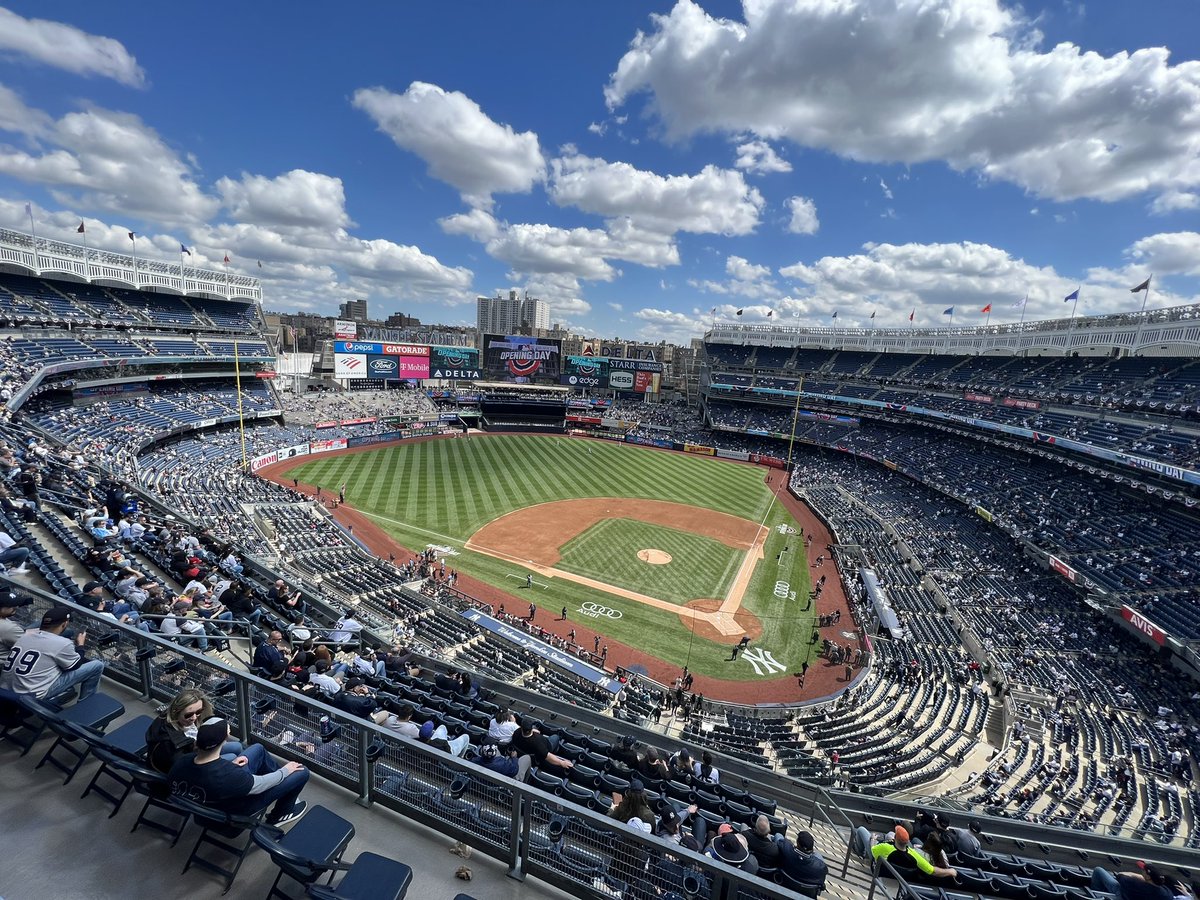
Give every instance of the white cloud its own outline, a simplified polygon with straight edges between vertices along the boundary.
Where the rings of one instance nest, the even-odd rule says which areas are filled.
[[[1145,278],[1152,259],[1162,270],[1186,265],[1188,249],[1200,235],[1185,236],[1159,235],[1141,240],[1127,251],[1137,262],[1119,270],[1089,270],[1084,279],[1027,262],[989,245],[966,242],[938,244],[865,244],[861,254],[838,257],[831,256],[782,268],[779,274],[805,288],[804,295],[779,304],[791,310],[801,309],[811,321],[820,321],[839,309],[839,322],[863,322],[872,309],[879,309],[878,325],[904,325],[911,309],[917,309],[917,325],[939,322],[943,308],[956,307],[956,322],[973,323],[977,312],[989,303],[993,304],[993,322],[1018,320],[1021,311],[1011,305],[1028,293],[1027,319],[1060,317],[1069,313],[1062,298],[1081,285],[1080,314],[1110,313],[1137,308],[1128,289]],[[1156,305],[1185,302],[1189,299],[1158,290]]]
[[[815,203],[812,199],[799,196],[794,196],[785,200],[785,206],[791,215],[787,228],[789,232],[799,234],[815,234],[819,228],[819,221]]]
[[[1176,232],[1174,233],[1161,233],[1145,237],[1134,243],[1127,252],[1130,257],[1148,270],[1160,275],[1179,274],[1200,275],[1200,232]]]
[[[703,292],[743,296],[752,299],[772,298],[778,296],[780,292],[771,278],[772,273],[769,266],[753,264],[741,257],[731,255],[726,259],[725,272],[729,277],[727,281],[720,282],[709,280],[690,280],[689,285]]]
[[[587,131],[598,136],[603,136],[607,129],[607,123],[597,123],[593,122],[588,125]]]
[[[455,214],[438,220],[443,231],[448,234],[467,236],[478,242],[483,243],[496,237],[500,232],[500,225],[492,215],[486,211],[478,209],[473,209],[466,213]]]
[[[62,205],[73,205],[145,218],[169,224],[195,223],[212,217],[219,207],[219,201],[205,192],[196,181],[193,164],[186,162],[151,128],[134,115],[97,108],[67,114],[56,122],[39,111],[32,111],[40,144],[47,149],[28,151],[0,144],[0,172],[21,180],[46,185]],[[12,95],[0,92],[0,110],[11,107]],[[0,125],[5,120],[0,111]]]
[[[16,93],[4,85],[0,85],[0,130],[35,137],[44,132],[52,123],[52,118],[42,111],[28,107]]]
[[[1200,193],[1184,191],[1172,190],[1159,195],[1151,204],[1150,210],[1153,214],[1162,215],[1177,211],[1200,209]]]
[[[879,177],[879,185],[885,198],[889,200],[893,199],[893,193],[892,191],[882,177]]]
[[[617,312],[623,312],[624,308],[622,304],[615,302],[608,302],[607,306]]]
[[[749,186],[740,172],[707,166],[697,175],[664,176],[638,169],[627,163],[614,163],[581,155],[568,148],[568,152],[552,162],[548,192],[555,203],[611,218],[628,217],[639,228],[670,235],[677,231],[735,235],[751,234],[757,224],[764,201],[758,190]]]
[[[839,1],[743,0],[743,20],[714,18],[692,0],[679,0],[669,14],[652,16],[653,30],[638,34],[610,77],[605,94],[610,108],[616,109],[644,90],[670,139],[711,132],[784,139],[861,161],[913,163],[938,160],[1060,200],[1084,197],[1113,200],[1145,192],[1187,191],[1200,183],[1200,62],[1188,60],[1171,67],[1165,48],[1147,48],[1106,57],[1065,42],[1041,52],[1037,30],[998,0],[845,0]]]
[[[456,188],[469,205],[489,209],[495,193],[525,193],[544,178],[545,164],[536,133],[528,132],[517,133],[511,126],[498,123],[489,118],[475,102],[461,92],[448,92],[435,85],[414,81],[402,95],[380,87],[357,90],[353,97],[353,105],[369,115],[381,130],[400,147],[416,154],[425,161],[432,176]]]
[[[758,173],[784,173],[792,171],[791,164],[779,156],[773,148],[767,142],[760,140],[751,140],[736,146],[737,158],[735,162],[736,168]]]
[[[711,322],[711,317],[701,315],[700,310],[693,310],[691,314],[656,308],[643,308],[633,313],[634,318],[640,321],[639,336],[642,340],[651,341],[665,340],[683,345],[687,345],[691,338],[700,337]]]
[[[264,225],[273,224],[296,227],[336,228],[351,224],[346,210],[342,179],[298,169],[273,178],[243,173],[240,181],[222,177],[216,184],[226,207],[236,219]]]
[[[49,66],[84,76],[99,75],[133,87],[142,87],[145,82],[145,74],[135,59],[119,41],[111,38],[90,34],[70,25],[42,19],[27,19],[9,10],[0,8],[0,53],[23,56]]]

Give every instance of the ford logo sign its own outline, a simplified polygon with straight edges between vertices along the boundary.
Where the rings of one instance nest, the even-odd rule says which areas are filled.
[[[372,374],[383,375],[394,375],[398,370],[398,365],[397,361],[389,359],[375,359],[370,361],[369,368]]]
[[[610,386],[617,389],[633,389],[635,381],[634,376],[631,372],[612,372],[610,375]]]

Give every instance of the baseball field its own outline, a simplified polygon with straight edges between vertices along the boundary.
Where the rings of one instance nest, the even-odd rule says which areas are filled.
[[[551,436],[475,436],[412,443],[311,460],[290,470],[287,476],[334,493],[344,482],[347,502],[408,548],[443,547],[447,565],[510,594],[507,611],[524,614],[534,602],[541,622],[557,616],[565,605],[569,618],[656,657],[703,674],[733,680],[776,678],[811,658],[812,608],[808,601],[810,573],[797,524],[765,484],[766,469],[716,459],[612,443]],[[753,639],[749,651],[730,661],[730,649],[745,635]]]

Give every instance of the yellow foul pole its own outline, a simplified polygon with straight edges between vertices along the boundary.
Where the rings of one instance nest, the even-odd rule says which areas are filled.
[[[235,338],[234,342],[235,356],[235,373],[238,409],[239,431],[241,444],[243,467],[244,472],[249,470],[246,448],[242,389],[241,385],[240,358],[238,342]]]
[[[800,398],[803,388],[803,376],[801,376],[797,383],[797,392],[794,410],[792,428],[789,443],[789,447],[787,463],[787,472],[791,470],[794,443],[796,435]]]

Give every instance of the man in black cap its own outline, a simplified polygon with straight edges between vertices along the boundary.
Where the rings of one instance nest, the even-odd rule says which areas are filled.
[[[100,603],[104,598],[104,585],[97,581],[90,581],[82,586],[82,593],[78,600],[79,604],[94,610],[99,608]]]
[[[43,615],[40,628],[26,631],[16,640],[0,670],[0,685],[18,693],[30,694],[48,704],[57,705],[57,701],[79,684],[81,701],[96,693],[104,667],[103,660],[86,660],[80,652],[86,642],[86,631],[79,631],[73,641],[61,636],[71,619],[70,609],[59,606],[51,609]]]
[[[273,803],[265,821],[278,827],[296,820],[306,811],[307,803],[297,800],[308,780],[309,772],[302,764],[290,761],[281,766],[258,743],[246,747],[242,755],[231,761],[220,757],[221,746],[229,739],[229,724],[224,718],[212,717],[197,728],[195,753],[182,755],[173,764],[168,775],[172,792],[215,809],[243,816],[254,816]]]
[[[25,629],[12,619],[17,609],[32,604],[32,598],[28,596],[5,591],[0,594],[0,660],[5,659],[10,649],[24,633]]]
[[[815,842],[812,834],[806,831],[799,831],[796,836],[794,847],[783,834],[776,835],[775,839],[780,851],[780,860],[779,867],[782,873],[793,881],[807,885],[823,885],[826,880],[828,869],[823,856],[815,850]]]

